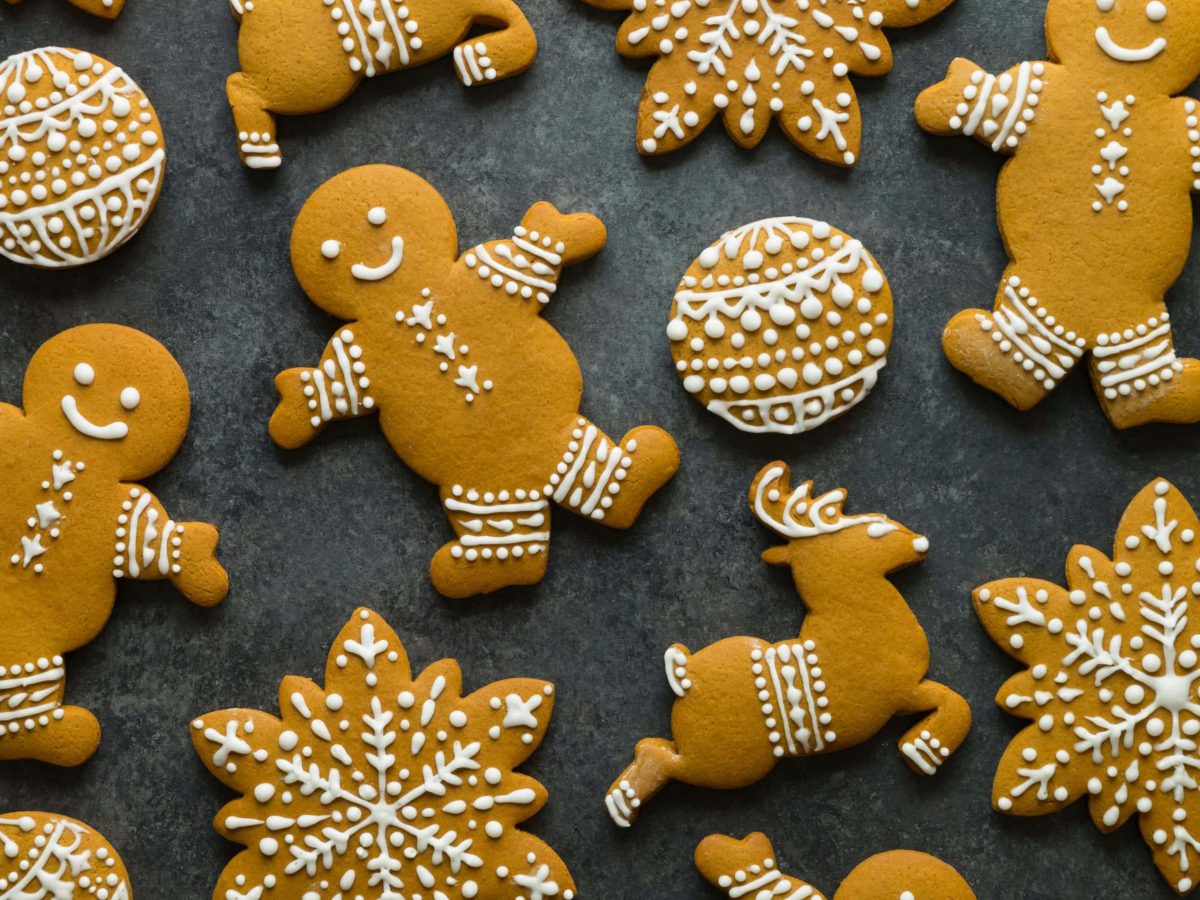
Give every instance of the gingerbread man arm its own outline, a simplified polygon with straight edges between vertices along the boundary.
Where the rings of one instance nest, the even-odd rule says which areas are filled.
[[[168,579],[190,602],[200,606],[213,606],[225,598],[229,585],[228,574],[215,557],[218,540],[218,530],[210,524],[199,522],[178,523],[171,518],[159,499],[147,489],[138,485],[122,484],[119,510],[114,514],[114,576],[121,579],[154,580]]]
[[[924,91],[917,99],[915,115],[922,128],[931,133],[941,135],[962,134],[974,138],[999,153],[1014,154],[1034,123],[1040,96],[1046,88],[1046,78],[1057,66],[1044,62],[1024,62],[995,77],[968,60],[956,59],[950,66],[946,79]]]
[[[536,313],[549,302],[556,289],[562,268],[590,258],[602,248],[606,240],[606,229],[600,219],[587,213],[565,215],[548,202],[540,202],[531,207],[510,238],[481,244],[464,254],[455,266],[460,277],[465,273],[468,280],[476,277],[492,287],[504,302],[512,303],[516,298],[524,301],[524,307]]]
[[[328,422],[354,418],[377,412],[375,400],[369,392],[370,381],[362,348],[356,343],[354,327],[353,323],[339,331],[328,343],[317,366],[312,368],[293,368],[279,374],[275,381],[281,400],[270,421],[269,430],[274,442],[287,449],[294,449],[305,445],[318,435]]]

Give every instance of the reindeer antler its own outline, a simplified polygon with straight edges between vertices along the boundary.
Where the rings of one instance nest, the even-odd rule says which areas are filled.
[[[841,487],[812,498],[812,481],[806,481],[792,491],[790,487],[790,469],[784,462],[776,462],[768,465],[759,472],[751,488],[751,508],[760,521],[784,537],[791,539],[807,538],[837,532],[847,528],[862,525],[870,526],[872,537],[879,537],[897,528],[884,515],[874,514],[847,516],[842,512],[847,493]]]

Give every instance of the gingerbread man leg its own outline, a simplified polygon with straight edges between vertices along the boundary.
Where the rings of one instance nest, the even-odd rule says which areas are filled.
[[[442,489],[443,506],[458,538],[439,549],[431,564],[431,578],[438,592],[450,598],[461,598],[491,592],[507,586],[534,584],[541,580],[546,570],[550,536],[550,505],[540,488],[493,491],[482,491],[462,485]]]
[[[83,708],[62,705],[65,688],[65,666],[61,654],[27,659],[4,659],[0,669],[0,760],[32,759],[63,767],[77,766],[92,756],[100,742],[100,726],[93,714]]]
[[[1146,321],[1097,336],[1090,363],[1093,386],[1105,412],[1115,427],[1125,428],[1156,422],[1189,424],[1200,421],[1200,360],[1178,358],[1175,353],[1170,317],[1164,306],[1158,313]]]
[[[598,427],[583,417],[579,417],[572,429],[564,455],[549,479],[552,499],[560,506],[614,528],[628,528],[636,521],[645,503],[677,470],[679,462],[678,448],[673,439],[663,430],[653,426],[642,426],[632,429],[618,442],[612,440]]]
[[[504,79],[518,74],[530,67],[536,55],[537,41],[533,29],[517,5],[509,0],[480,0],[471,12],[469,24],[503,25],[499,30],[469,38],[457,44],[453,53],[457,77],[467,87]],[[456,24],[451,16],[446,16],[447,24]],[[436,21],[428,31],[440,26]]]
[[[1067,323],[1058,322],[1014,269],[1009,269],[1001,286],[992,312],[971,308],[959,313],[948,323],[943,336],[943,348],[951,363],[978,384],[998,394],[1017,409],[1028,410],[1046,397],[1081,359],[1086,349],[1086,339],[1072,331]]]
[[[915,771],[929,775],[935,774],[943,763],[960,747],[970,729],[971,713],[966,700],[945,686],[927,679],[919,684],[900,713],[932,712],[913,727],[902,737],[899,746],[909,765]]]

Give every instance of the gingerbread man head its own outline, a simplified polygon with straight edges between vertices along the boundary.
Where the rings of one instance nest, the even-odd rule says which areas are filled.
[[[24,382],[23,401],[27,417],[66,448],[86,443],[89,463],[111,465],[122,480],[138,480],[162,469],[178,451],[186,432],[191,404],[186,378],[172,355],[158,341],[132,329],[111,325],[87,325],[64,331],[44,344],[31,359]]]
[[[1200,6],[1187,0],[1051,0],[1047,14],[1047,35],[1052,57],[1069,66],[1079,65],[1116,79],[1116,84],[1127,85],[1132,81],[1156,92],[1170,94],[1179,93],[1200,75]]]
[[[305,204],[295,224],[291,242],[292,263],[303,288],[316,304],[333,314],[348,319],[362,318],[372,310],[396,308],[396,296],[413,295],[443,279],[457,256],[457,233],[452,213],[437,191],[420,177],[394,166],[371,165],[345,171],[319,187]]]

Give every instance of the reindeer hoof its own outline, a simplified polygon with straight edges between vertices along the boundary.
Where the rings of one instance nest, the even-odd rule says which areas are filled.
[[[256,169],[273,169],[278,168],[283,164],[278,144],[272,140],[272,136],[268,133],[252,132],[239,132],[239,151],[242,162],[247,168]]]
[[[611,818],[619,827],[629,828],[636,819],[640,801],[627,781],[622,781],[606,795],[606,805]]]
[[[901,749],[910,767],[915,771],[928,775],[934,775],[949,756],[952,751],[927,730],[923,730],[911,740],[902,743]]]

